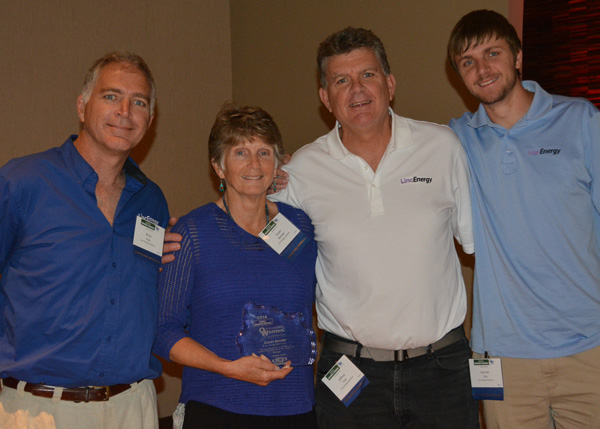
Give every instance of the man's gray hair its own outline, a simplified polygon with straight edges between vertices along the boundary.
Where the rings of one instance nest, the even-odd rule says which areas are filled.
[[[85,103],[88,102],[102,70],[105,66],[112,64],[118,64],[127,67],[133,67],[142,73],[146,78],[151,89],[149,104],[150,104],[150,115],[154,115],[154,110],[156,99],[156,90],[154,80],[149,68],[141,56],[125,51],[113,51],[98,59],[89,70],[85,78],[81,94]]]
[[[317,62],[319,73],[321,87],[327,89],[326,74],[327,62],[330,57],[337,55],[349,53],[355,49],[364,48],[372,50],[378,60],[385,75],[389,76],[391,71],[383,44],[379,38],[370,30],[359,28],[348,27],[343,30],[334,33],[329,36],[319,45],[317,58]]]

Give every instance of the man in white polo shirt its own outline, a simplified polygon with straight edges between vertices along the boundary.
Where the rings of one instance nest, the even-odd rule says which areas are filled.
[[[370,427],[469,428],[478,427],[478,406],[471,394],[468,364],[470,352],[462,327],[466,311],[466,293],[454,244],[455,237],[467,253],[473,253],[473,245],[467,163],[465,153],[453,132],[445,126],[412,120],[395,115],[389,107],[396,85],[382,43],[370,30],[348,28],[330,36],[320,45],[317,59],[321,77],[320,98],[338,121],[331,132],[297,151],[285,168],[289,174],[288,188],[272,197],[302,208],[312,218],[319,247],[317,266],[317,307],[319,326],[324,330],[323,351],[318,365],[317,406],[320,427]],[[320,380],[342,355],[346,355],[365,375],[370,383],[347,408]]]

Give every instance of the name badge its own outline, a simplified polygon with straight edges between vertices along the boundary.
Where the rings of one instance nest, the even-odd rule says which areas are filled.
[[[277,253],[290,259],[294,259],[309,240],[297,227],[282,214],[278,213],[266,226],[259,234],[259,237],[273,249]]]
[[[136,219],[133,242],[135,252],[155,261],[159,263],[162,256],[163,245],[165,233],[165,229],[159,226],[158,222],[148,217],[143,217],[139,214]]]
[[[503,381],[501,363],[501,359],[486,359],[469,359],[470,376],[471,380],[473,398],[480,400],[503,400]]]
[[[368,379],[364,375],[344,354],[334,365],[322,379],[322,381],[342,402],[347,408],[360,393],[369,383]]]

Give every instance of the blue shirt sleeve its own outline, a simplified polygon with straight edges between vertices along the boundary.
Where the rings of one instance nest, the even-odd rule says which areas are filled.
[[[19,226],[19,220],[18,205],[14,198],[10,183],[0,171],[0,218],[2,222],[0,226],[0,275],[3,271],[15,245]]]
[[[189,310],[189,303],[194,283],[194,248],[193,241],[182,220],[171,230],[182,235],[181,248],[175,255],[175,261],[164,265],[159,281],[159,310],[158,333],[153,352],[168,360],[171,348],[181,339],[188,336],[185,329],[188,324]]]
[[[588,119],[583,121],[584,125],[588,128],[583,130],[583,134],[587,134],[587,143],[586,166],[592,179],[591,184],[591,195],[596,212],[600,213],[600,184],[597,183],[600,181],[600,112],[594,107],[590,105],[590,115]],[[599,171],[599,175],[595,173]]]

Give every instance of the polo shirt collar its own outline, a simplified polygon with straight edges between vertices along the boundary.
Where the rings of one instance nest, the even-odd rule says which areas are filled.
[[[136,163],[129,156],[124,165],[124,171],[127,176],[133,178],[143,186],[147,184],[148,180],[147,176],[141,171]]]
[[[392,132],[389,144],[386,151],[388,152],[410,146],[413,144],[409,126],[405,119],[395,114],[389,106],[389,113],[391,117],[392,125],[391,123]],[[334,159],[338,160],[342,159],[350,153],[343,144],[339,134],[340,127],[340,122],[336,121],[335,127],[328,133],[326,142],[329,155]]]
[[[77,150],[74,145],[74,141],[78,138],[78,135],[71,135],[61,147],[65,163],[68,168],[76,177],[79,183],[84,183],[96,173],[93,169],[85,160]]]
[[[522,83],[525,89],[535,94],[531,105],[524,119],[529,121],[539,119],[543,117],[551,110],[553,102],[552,96],[547,92],[537,83],[533,81],[523,81]]]
[[[85,160],[77,150],[73,143],[78,137],[78,135],[71,135],[62,146],[63,157],[67,166],[75,175],[80,183],[85,183],[90,177],[94,177],[94,181],[96,181],[95,172],[91,166]],[[141,171],[136,163],[128,156],[123,169],[127,177],[133,179],[139,184],[134,187],[139,188],[146,185],[148,181],[147,176]]]
[[[531,105],[528,111],[523,118],[520,119],[515,126],[526,123],[528,121],[539,119],[545,115],[552,107],[552,96],[544,90],[542,89],[540,85],[533,81],[522,81],[523,87],[527,90],[534,93],[534,97]],[[467,124],[473,128],[479,128],[485,126],[504,128],[491,121],[482,104],[481,103],[478,109]]]

